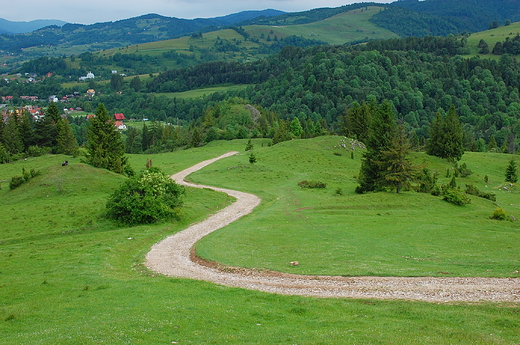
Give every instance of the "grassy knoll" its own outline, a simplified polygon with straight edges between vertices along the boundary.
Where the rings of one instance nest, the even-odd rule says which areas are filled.
[[[191,180],[253,192],[265,200],[257,212],[241,222],[209,236],[198,245],[198,253],[203,257],[234,266],[258,267],[304,274],[350,275],[443,276],[518,276],[520,265],[516,243],[520,241],[520,224],[516,222],[500,222],[488,219],[497,206],[489,200],[473,197],[470,205],[457,207],[431,195],[409,192],[399,195],[388,193],[358,195],[353,192],[359,167],[360,153],[354,161],[348,155],[336,156],[333,147],[338,141],[337,136],[311,140],[286,142],[270,148],[257,148],[258,164],[249,165],[246,154],[219,162],[206,170],[193,174]],[[520,218],[519,191],[507,192],[499,189],[509,156],[500,154],[486,154],[468,153],[462,159],[475,174],[457,180],[463,189],[470,182],[483,191],[496,191],[498,204],[516,218]],[[444,177],[448,164],[442,160],[421,155],[416,159],[429,161],[431,168],[441,172],[441,182],[446,183],[450,180]],[[327,183],[326,189],[303,190],[296,184],[303,180],[318,180]],[[344,195],[334,196],[336,188],[342,188]],[[290,261],[300,261],[299,267],[289,267]],[[487,174],[490,180],[486,188],[483,176]],[[232,243],[234,250],[222,250]]]
[[[3,344],[158,344],[217,344],[227,342],[237,344],[338,344],[411,344],[516,344],[520,322],[519,306],[515,304],[433,304],[418,302],[307,298],[275,295],[220,286],[203,282],[157,276],[144,269],[140,262],[153,243],[226,205],[229,201],[226,196],[207,190],[189,190],[184,211],[184,218],[180,223],[126,228],[118,227],[100,217],[106,197],[125,178],[81,164],[78,159],[69,159],[70,165],[63,168],[60,163],[69,157],[61,156],[45,156],[0,166],[0,180],[20,173],[22,167],[40,169],[43,174],[11,192],[4,183],[0,192],[0,329]],[[323,163],[324,148],[336,140],[330,139],[293,142],[262,150],[260,141],[255,141],[259,157],[258,169],[267,169],[271,150],[279,156],[280,177],[272,182],[286,181],[286,187],[279,187],[275,194],[267,182],[263,193],[237,168],[228,170],[236,173],[234,185],[256,191],[276,209],[276,203],[286,202],[286,189],[292,187],[289,176],[296,174],[323,179],[345,169],[350,177],[356,169],[346,162],[351,158],[337,157],[339,166],[326,165],[330,175],[308,170],[312,162]],[[231,150],[244,150],[245,140],[213,143],[202,148],[165,154],[131,156],[130,160],[137,171],[150,157],[155,165],[171,173]],[[220,183],[221,170],[246,164],[246,156],[241,156],[205,169],[215,172],[216,180],[211,182]],[[294,162],[291,155],[301,155],[300,162],[288,169]],[[235,242],[231,242],[225,250],[234,249]],[[260,210],[265,216],[266,204]]]

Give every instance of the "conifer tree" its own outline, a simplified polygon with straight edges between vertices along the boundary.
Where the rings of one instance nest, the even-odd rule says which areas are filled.
[[[404,126],[398,125],[396,131],[396,136],[391,140],[389,148],[382,152],[382,159],[379,163],[382,169],[381,173],[384,177],[387,185],[395,188],[398,194],[404,188],[409,187],[410,183],[416,174],[418,167],[413,164],[409,156],[411,146],[408,139],[407,139]]]
[[[442,114],[438,111],[436,114],[434,119],[431,124],[429,133],[430,137],[426,147],[426,154],[436,156],[441,156],[444,154],[442,150],[442,145],[438,145],[443,141],[443,119]]]
[[[5,148],[10,154],[16,154],[22,152],[24,148],[22,139],[20,135],[19,128],[18,114],[11,114],[8,119],[2,132],[2,141]]]
[[[430,127],[430,138],[426,150],[427,154],[456,161],[460,160],[464,152],[464,135],[462,127],[454,106],[452,105],[446,116],[443,118],[439,111],[436,116]]]
[[[123,173],[125,165],[127,164],[127,157],[124,156],[125,150],[120,133],[114,124],[114,120],[110,118],[104,104],[99,104],[94,117],[90,119],[88,127],[86,149],[87,147],[86,162],[98,168],[103,168],[118,173]]]
[[[514,183],[518,182],[518,176],[516,163],[512,157],[506,169],[505,176],[505,181],[507,182]]]
[[[356,189],[356,193],[362,193],[384,189],[387,184],[384,171],[387,167],[387,160],[384,156],[383,152],[388,151],[391,146],[392,141],[396,134],[396,128],[395,117],[392,105],[389,101],[385,101],[371,114],[371,118],[366,145],[367,149],[363,156],[361,168],[358,180],[360,184]]]
[[[71,127],[67,119],[65,118],[58,122],[57,127],[57,148],[56,152],[61,154],[72,155],[76,155],[78,152],[78,144]]]

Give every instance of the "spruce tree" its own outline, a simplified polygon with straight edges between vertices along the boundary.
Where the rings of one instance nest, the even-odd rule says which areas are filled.
[[[123,173],[125,165],[127,164],[127,157],[125,157],[125,150],[120,133],[114,124],[114,120],[109,116],[104,104],[99,104],[94,117],[90,119],[88,127],[86,149],[87,147],[86,160],[87,163],[99,168],[103,168],[118,173]]]
[[[382,159],[384,160],[378,162],[382,169],[381,174],[385,178],[387,186],[394,187],[399,194],[403,187],[404,188],[409,187],[411,181],[414,177],[418,169],[412,162],[409,155],[411,146],[408,139],[407,139],[404,126],[400,125],[397,128],[395,137],[391,140],[389,148],[382,152]]]
[[[507,182],[514,183],[518,182],[518,175],[517,170],[516,163],[512,157],[506,169],[505,176],[505,181]]]
[[[2,132],[2,141],[6,151],[12,154],[22,153],[24,148],[22,139],[20,135],[19,128],[19,122],[17,114],[11,114],[8,119]]]
[[[451,159],[449,160],[459,161],[464,153],[464,134],[463,129],[454,105],[452,105],[446,116],[444,123],[445,141],[444,140],[446,154],[446,158]]]
[[[360,173],[358,179],[360,184],[356,189],[357,194],[372,191],[382,190],[387,185],[387,181],[385,177],[384,171],[387,167],[387,161],[384,156],[383,152],[388,151],[391,146],[392,141],[396,134],[396,128],[395,117],[392,105],[389,101],[384,101],[371,115],[370,125],[367,139],[365,144],[367,149],[363,156]]]
[[[427,154],[455,161],[460,160],[464,152],[464,135],[462,127],[454,106],[452,105],[446,116],[443,118],[439,111],[430,127],[430,138],[426,150]]]
[[[426,147],[426,153],[429,155],[438,156],[440,157],[444,155],[443,148],[440,144],[443,140],[443,123],[444,121],[441,113],[437,112],[434,119],[431,123],[429,133],[430,137]]]
[[[57,148],[56,152],[61,154],[72,155],[77,155],[78,151],[78,144],[71,127],[67,119],[66,118],[58,122],[57,127]]]

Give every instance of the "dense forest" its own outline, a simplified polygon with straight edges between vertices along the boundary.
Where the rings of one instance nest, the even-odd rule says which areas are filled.
[[[135,139],[127,142],[128,152],[155,152],[185,145],[196,146],[212,140],[254,137],[271,137],[274,143],[294,137],[310,137],[326,133],[342,133],[342,122],[349,109],[356,103],[389,101],[415,146],[424,146],[430,137],[430,128],[437,114],[445,115],[452,107],[459,117],[463,127],[466,150],[485,150],[490,148],[512,153],[517,151],[520,132],[520,64],[508,54],[502,55],[498,61],[474,57],[466,60],[458,55],[465,47],[466,37],[429,37],[376,41],[356,46],[321,46],[305,49],[297,47],[286,47],[278,54],[262,60],[248,63],[228,62],[215,62],[164,72],[142,83],[137,76],[131,82],[120,79],[118,83],[90,84],[64,90],[60,88],[59,77],[46,78],[42,83],[4,84],[0,89],[0,95],[19,95],[33,93],[46,98],[50,94],[84,93],[87,87],[95,87],[97,92],[93,99],[77,98],[70,100],[70,106],[92,111],[100,102],[113,112],[124,112],[128,118],[147,119],[157,121],[144,129],[128,131],[127,135]],[[238,91],[216,93],[204,98],[190,99],[169,98],[155,94],[181,91],[212,86],[231,84],[247,84]],[[69,119],[79,144],[84,144],[85,119]],[[20,99],[14,98],[13,102],[23,103]],[[55,60],[57,68],[63,67]]]

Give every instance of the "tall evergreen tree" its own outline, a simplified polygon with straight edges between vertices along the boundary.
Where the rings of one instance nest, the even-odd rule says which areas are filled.
[[[381,173],[384,177],[387,185],[395,188],[397,193],[410,185],[410,182],[414,177],[418,169],[412,162],[409,155],[411,146],[408,139],[407,139],[404,126],[400,125],[397,128],[395,137],[391,140],[389,148],[382,152],[383,161],[378,162],[382,169]]]
[[[19,128],[19,123],[18,114],[13,113],[9,117],[2,132],[2,141],[5,148],[10,154],[15,154],[23,152],[24,147],[22,139],[20,135]]]
[[[35,126],[33,143],[41,147],[48,147],[53,149],[53,151],[56,151],[57,145],[57,126],[58,122],[62,121],[61,115],[57,105],[53,101],[49,106],[46,111],[43,118],[36,122]]]
[[[507,182],[514,183],[518,182],[518,176],[516,163],[512,157],[506,169],[505,176],[505,181]]]
[[[434,120],[431,122],[430,127],[429,133],[430,137],[427,143],[426,148],[426,152],[428,155],[439,156],[444,156],[442,145],[438,145],[443,141],[444,132],[443,131],[443,126],[444,120],[442,114],[438,111],[435,116]]]
[[[442,115],[438,112],[430,128],[430,138],[426,150],[427,154],[456,161],[460,160],[464,152],[464,132],[454,106],[452,105],[446,116],[442,119]]]
[[[78,152],[78,144],[71,127],[67,119],[65,118],[57,123],[57,148],[56,152],[61,154],[72,155],[76,155]]]
[[[461,159],[464,152],[464,134],[461,122],[457,113],[454,105],[452,105],[446,116],[444,123],[445,138],[445,142],[446,158],[451,159],[457,161]]]
[[[125,149],[120,133],[114,124],[114,120],[109,116],[104,104],[99,104],[94,117],[90,119],[88,127],[86,149],[87,147],[86,162],[98,168],[103,168],[118,173],[123,173],[125,165],[127,164],[127,157],[125,157]]]
[[[365,143],[368,137],[371,115],[375,110],[376,106],[374,102],[368,104],[364,101],[361,105],[357,102],[354,102],[351,108],[346,111],[346,115],[342,118],[344,119],[342,129],[343,134],[347,136]]]
[[[384,170],[388,167],[386,158],[382,152],[388,151],[392,146],[392,141],[396,134],[396,127],[395,116],[392,105],[389,101],[384,101],[380,106],[376,108],[371,117],[370,125],[366,142],[367,149],[363,156],[360,173],[358,179],[360,184],[356,189],[356,193],[362,193],[384,189],[387,184]]]

